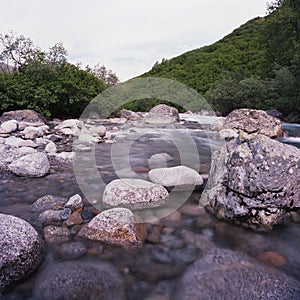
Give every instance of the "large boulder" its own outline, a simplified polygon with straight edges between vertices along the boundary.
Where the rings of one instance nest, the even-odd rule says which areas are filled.
[[[204,299],[223,300],[230,300],[234,299],[238,300],[259,299],[300,299],[300,283],[294,279],[289,277],[274,270],[270,270],[261,266],[249,257],[240,252],[223,249],[214,249],[190,266],[178,283],[172,299],[179,300],[200,300]]]
[[[122,207],[134,210],[139,209],[143,209],[147,208],[158,207],[166,204],[166,200],[168,196],[168,192],[163,186],[139,179],[132,179],[117,179],[108,184],[105,189],[103,196],[103,204],[105,208]]]
[[[0,260],[0,293],[2,292],[14,283],[24,278],[34,271],[35,271],[42,261],[43,255],[43,242],[42,240],[36,231],[30,224],[23,220],[13,216],[2,214],[0,214],[0,247],[1,251]]]
[[[176,167],[151,169],[148,175],[150,180],[154,183],[159,184],[165,187],[170,188],[176,187],[177,190],[192,190],[202,185],[203,184],[203,180],[200,174],[194,170],[185,166],[176,166]]]
[[[87,225],[85,236],[89,239],[95,241],[101,241],[109,244],[124,245],[130,245],[137,246],[142,245],[144,239],[146,235],[145,225],[137,222],[139,221],[131,211],[125,208],[114,208],[102,212],[92,219],[92,221]]]
[[[103,262],[66,261],[66,262],[51,263],[39,274],[34,287],[33,292],[35,299],[52,300],[68,299],[79,300],[83,299],[96,300],[100,299],[115,300],[120,300],[125,299],[124,292],[124,286],[120,275],[113,265]]]
[[[50,164],[47,157],[44,153],[35,153],[27,155],[26,155],[12,162],[9,167],[10,171],[16,175],[20,176],[29,177],[42,177],[46,175],[50,172]]]
[[[238,109],[231,112],[227,117],[224,124],[223,129],[233,129],[239,133],[241,132],[245,132],[249,134],[255,133],[257,134],[261,134],[265,135],[269,137],[279,137],[283,136],[283,131],[280,120],[269,115],[264,111],[260,110],[246,109]]]
[[[137,113],[126,109],[122,109],[120,115],[121,118],[126,118],[128,120],[136,120],[141,119],[141,116]]]
[[[19,122],[23,122],[34,123],[42,125],[44,124],[45,119],[42,115],[38,113],[33,110],[15,110],[17,111],[13,111],[5,112],[3,113],[0,119],[0,123],[10,120],[15,120]]]
[[[163,123],[161,124],[179,122],[180,120],[179,114],[177,109],[164,104],[159,104],[151,109],[148,114],[145,118],[145,122],[148,123]]]
[[[259,230],[264,230],[271,229],[273,225],[286,221],[292,211],[297,211],[300,207],[300,150],[293,146],[287,145],[262,135],[248,135],[244,134],[224,145],[222,149],[214,153],[211,170],[208,183],[206,189],[203,193],[200,202],[204,205],[220,219],[232,221],[237,224]]]

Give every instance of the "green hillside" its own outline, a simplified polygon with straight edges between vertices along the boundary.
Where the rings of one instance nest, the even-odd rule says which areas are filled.
[[[177,80],[195,89],[207,98],[211,105],[224,114],[235,108],[242,107],[253,107],[265,109],[273,107],[287,113],[293,110],[300,110],[300,77],[299,73],[300,65],[300,0],[286,0],[277,2],[277,7],[270,7],[271,13],[263,19],[259,17],[249,21],[216,43],[183,54],[169,60],[165,59],[160,63],[156,63],[151,70],[141,76],[162,77]]]
[[[194,88],[201,93],[205,93],[212,85],[216,81],[222,78],[228,72],[242,71],[248,74],[254,74],[261,75],[261,70],[260,66],[264,58],[264,49],[260,43],[262,28],[265,22],[264,18],[257,18],[248,22],[221,40],[212,45],[191,51],[185,53],[179,56],[169,60],[163,60],[161,64],[157,64],[147,73],[144,76],[164,77],[180,81]]]

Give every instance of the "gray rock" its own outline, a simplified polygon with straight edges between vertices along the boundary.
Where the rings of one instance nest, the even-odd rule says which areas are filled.
[[[108,210],[102,212],[92,219],[92,221],[88,225],[86,229],[86,238],[96,241],[101,241],[109,244],[126,245],[142,245],[143,241],[146,236],[146,229],[144,224],[139,224],[137,219],[131,211],[125,208],[116,208]]]
[[[59,210],[46,210],[40,214],[37,220],[43,224],[43,226],[52,225],[56,225],[58,226],[62,224],[61,211]]]
[[[253,133],[265,135],[269,137],[279,137],[283,136],[283,131],[280,120],[269,115],[264,111],[260,110],[244,109],[239,109],[231,112],[227,117],[224,124],[224,129],[233,129],[239,133],[243,131],[249,134],[253,134]]]
[[[32,154],[26,155],[16,160],[10,164],[9,168],[11,172],[19,176],[30,177],[42,177],[46,175],[50,172],[50,165],[48,159],[46,155],[42,153],[36,153]]]
[[[54,248],[57,256],[58,256],[64,260],[71,260],[76,259],[80,257],[85,254],[87,250],[87,246],[84,243],[80,242],[69,242],[71,243],[66,243],[62,244],[57,247]]]
[[[94,300],[102,299],[111,300],[125,300],[123,283],[121,277],[115,267],[107,263],[99,262],[69,261],[71,262],[61,262],[49,265],[48,265],[38,277],[34,287],[33,294],[37,299],[50,300],[70,299],[77,300],[85,299]]]
[[[0,144],[4,144],[5,142],[5,138],[1,137],[0,138]]]
[[[64,163],[72,162],[74,160],[76,153],[72,151],[73,152],[67,152],[55,153],[55,155],[54,156],[57,161]]]
[[[300,173],[300,150],[290,145],[286,145],[262,135],[246,135],[244,134],[226,144],[221,150],[214,153],[211,170],[207,186],[201,197],[200,203],[204,205],[220,219],[225,220],[232,221],[238,224],[258,230],[266,230],[271,229],[273,225],[283,223],[289,216],[291,211],[297,211],[300,207],[300,187],[299,183]]]
[[[33,141],[29,140],[24,140],[20,138],[14,137],[16,136],[12,136],[7,138],[6,137],[5,144],[11,147],[17,147],[15,148],[22,147],[29,147],[36,148],[37,146]]]
[[[219,132],[220,138],[223,139],[232,139],[238,137],[238,133],[234,130],[232,129],[221,129]]]
[[[0,122],[2,122],[10,120],[15,120],[19,122],[23,122],[34,123],[44,124],[44,120],[45,120],[43,116],[33,110],[18,110],[14,111],[4,112],[0,119]],[[19,130],[21,130],[20,127]]]
[[[242,253],[223,249],[214,249],[187,269],[185,273],[178,283],[172,299],[179,300],[219,300],[237,300],[260,299],[299,299],[300,295],[300,285],[298,281],[274,270],[270,271],[261,266]]]
[[[151,114],[155,115],[159,115],[163,116],[170,117],[173,119],[173,122],[179,122],[180,120],[179,114],[177,109],[164,104],[160,104],[152,108],[149,112]]]
[[[83,203],[81,196],[78,194],[76,194],[69,198],[68,202],[65,204],[65,208],[70,208],[72,211],[82,208],[84,204]]]
[[[128,120],[136,120],[141,119],[141,116],[137,113],[126,109],[122,109],[120,114],[121,118],[126,118]]]
[[[176,190],[192,190],[196,187],[203,185],[203,180],[200,174],[194,170],[185,166],[176,166],[178,167],[164,168],[159,168],[151,170],[148,175],[150,180],[155,183],[162,185],[169,188],[176,187]]]
[[[30,210],[33,212],[42,212],[46,210],[52,209],[55,204],[61,204],[62,207],[67,201],[67,199],[65,198],[60,197],[56,197],[52,195],[47,195],[37,199],[30,207]]]
[[[55,250],[58,256],[59,256],[65,260],[71,260],[79,258],[87,252],[87,247],[84,243],[80,242],[69,242],[71,243],[66,243],[62,244],[55,248]]]
[[[56,143],[50,142],[46,145],[45,150],[45,152],[50,153],[55,153],[57,152],[57,148],[55,144]]]
[[[50,128],[46,125],[45,125],[38,127],[30,126],[26,127],[23,132],[24,138],[27,139],[34,140],[36,138],[42,137],[49,129]]]
[[[108,184],[105,189],[103,196],[103,205],[107,208],[119,207],[123,207],[128,208],[133,210],[137,209],[141,209],[154,207],[158,207],[166,204],[166,200],[168,196],[168,193],[166,189],[160,185],[149,182],[144,180],[138,179],[117,179]]]
[[[42,240],[34,228],[30,224],[23,220],[13,216],[0,214],[0,247],[1,251],[0,262],[0,293],[2,292],[12,284],[24,278],[34,271],[35,271],[42,261],[43,253],[43,244]]]
[[[106,130],[105,126],[100,126],[97,128],[98,134],[100,137],[104,137],[106,134]]]
[[[64,243],[69,241],[71,237],[71,234],[68,228],[64,227],[55,226],[53,225],[49,225],[44,228],[44,237],[45,241],[49,244],[57,244]]]
[[[7,121],[1,124],[0,129],[0,133],[3,134],[9,134],[13,132],[17,131],[18,127],[18,122],[15,120],[11,120]]]

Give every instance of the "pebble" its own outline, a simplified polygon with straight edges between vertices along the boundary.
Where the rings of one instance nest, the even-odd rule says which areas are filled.
[[[73,211],[69,208],[64,208],[60,213],[61,219],[65,221],[66,220],[71,216],[72,212]]]
[[[45,241],[49,244],[58,244],[62,243],[67,242],[70,240],[70,233],[67,227],[61,227],[50,225],[51,226],[46,226],[44,229],[44,237]]]
[[[67,202],[67,199],[60,197],[56,197],[52,195],[47,195],[37,199],[30,207],[30,210],[33,212],[41,212],[52,208],[53,205],[57,205],[59,203],[63,203]]]
[[[79,211],[75,211],[75,212],[71,214],[71,215],[64,223],[64,225],[68,227],[70,226],[79,225],[83,223],[83,218],[82,220],[81,213]]]
[[[75,195],[69,198],[68,202],[65,204],[65,208],[69,208],[73,211],[77,210],[78,209],[83,207],[84,206],[81,196],[78,194]]]
[[[55,225],[58,226],[62,224],[61,212],[57,210],[46,210],[40,214],[37,220],[43,224],[43,226],[51,225]]]

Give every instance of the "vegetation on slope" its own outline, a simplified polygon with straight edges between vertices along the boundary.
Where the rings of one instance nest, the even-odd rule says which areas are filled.
[[[217,110],[225,114],[236,108],[247,107],[264,109],[276,108],[286,114],[292,111],[300,111],[300,0],[277,0],[269,5],[269,15],[264,18],[256,18],[243,25],[221,40],[212,45],[191,51],[170,60],[164,59],[160,64],[156,63],[150,71],[141,76],[165,77],[179,81],[193,88],[206,97],[209,103]]]

